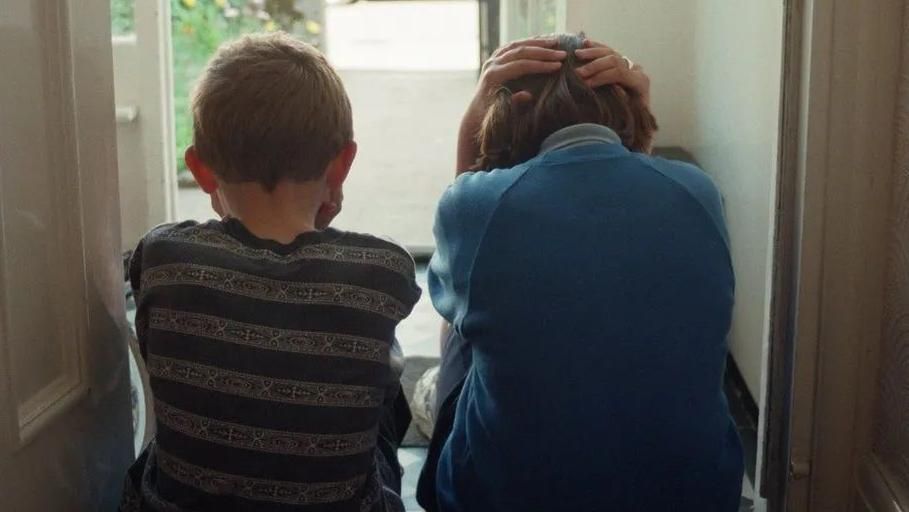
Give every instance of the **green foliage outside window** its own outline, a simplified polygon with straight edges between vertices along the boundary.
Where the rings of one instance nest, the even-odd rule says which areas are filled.
[[[134,0],[111,0],[112,34],[116,36],[129,34],[134,31]]]

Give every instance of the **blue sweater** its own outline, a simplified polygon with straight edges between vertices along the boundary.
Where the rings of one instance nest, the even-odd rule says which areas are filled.
[[[712,181],[695,166],[629,152],[610,129],[596,125],[575,125],[550,136],[538,157],[513,168],[461,175],[443,196],[436,217],[437,251],[429,267],[429,289],[436,309],[469,344],[473,362],[459,401],[453,431],[444,448],[438,469],[437,492],[442,511],[738,511],[743,465],[740,443],[722,388],[734,291],[734,280],[720,196]]]

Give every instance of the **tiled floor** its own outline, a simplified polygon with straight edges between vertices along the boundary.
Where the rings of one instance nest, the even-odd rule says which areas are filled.
[[[399,450],[399,460],[404,470],[404,474],[402,484],[402,496],[407,512],[419,512],[424,510],[417,504],[415,494],[419,475],[424,463],[426,455],[426,448],[403,448]]]

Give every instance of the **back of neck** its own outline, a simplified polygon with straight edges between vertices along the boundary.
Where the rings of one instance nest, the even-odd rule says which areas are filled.
[[[256,237],[285,244],[293,242],[300,234],[315,230],[315,219],[321,205],[322,182],[282,182],[272,191],[266,191],[259,183],[223,184],[220,189],[225,215],[239,220]]]

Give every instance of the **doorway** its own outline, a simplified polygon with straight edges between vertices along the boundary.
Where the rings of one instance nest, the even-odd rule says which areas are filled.
[[[746,13],[717,0],[654,9],[618,0],[602,1],[511,0],[502,2],[463,0],[363,0],[354,2],[298,3],[300,16],[281,19],[273,10],[242,10],[223,0],[170,0],[171,15],[165,24],[173,40],[173,61],[179,65],[187,59],[180,38],[193,35],[211,24],[224,24],[222,40],[248,31],[286,28],[322,47],[343,77],[353,104],[356,136],[362,150],[347,185],[345,210],[335,223],[341,228],[390,236],[408,247],[423,264],[433,248],[431,232],[434,204],[453,174],[456,126],[472,92],[481,56],[501,41],[561,30],[586,31],[592,38],[604,39],[646,66],[654,82],[654,110],[662,129],[657,136],[658,154],[694,161],[716,180],[725,195],[740,294],[729,344],[732,348],[730,396],[738,396],[741,430],[749,453],[746,507],[757,501],[759,439],[766,375],[778,128],[783,10],[781,5],[752,6]],[[217,44],[197,54],[184,70],[172,68],[175,93],[169,94],[176,130],[171,145],[174,188],[164,179],[165,196],[174,198],[172,218],[210,219],[209,202],[180,169],[182,148],[188,145],[186,99],[191,81]],[[405,355],[430,359],[438,357],[438,318],[426,295],[399,332]],[[735,53],[725,43],[732,39],[740,41]],[[419,274],[425,290],[425,266]]]
[[[171,25],[167,8],[163,24],[153,1],[115,3],[115,55],[134,82],[147,86],[128,91],[118,87],[116,112],[112,107],[107,1],[10,0],[0,14],[0,63],[18,71],[0,81],[0,108],[4,113],[0,175],[0,286],[0,374],[0,471],[4,501],[17,510],[99,510],[113,507],[128,457],[126,386],[122,293],[117,275],[117,163],[111,148],[119,137],[121,200],[140,221],[123,216],[125,230],[176,217],[173,141],[161,136],[174,95],[156,92],[173,86],[166,62],[171,46],[159,44]],[[894,195],[890,189],[895,91],[900,86],[900,112],[906,112],[906,85],[899,75],[899,34],[905,31],[903,2],[789,1],[785,5],[780,190],[769,193],[786,217],[775,234],[772,275],[772,312],[789,312],[772,319],[771,341],[792,360],[774,373],[763,372],[761,394],[769,384],[786,388],[795,374],[796,388],[770,394],[787,421],[775,423],[787,445],[779,445],[772,476],[785,485],[791,483],[789,510],[906,510],[905,421],[904,365],[905,329],[899,329],[906,302],[898,251],[905,229],[892,231],[890,210],[902,215],[906,196],[905,145],[896,140],[900,164]],[[742,110],[724,100],[731,79],[740,80],[743,72],[728,62],[742,62],[754,35],[744,23],[761,19],[748,10],[729,14],[729,2],[623,2],[572,0],[558,26],[616,42],[658,19],[671,20],[655,38],[638,37],[654,46],[621,45],[638,61],[666,77],[661,95],[684,107],[691,88],[682,78],[708,83],[704,102],[716,101],[713,121],[742,119]],[[674,52],[708,41],[690,15],[711,4],[735,22],[709,25],[734,33],[735,44],[715,44],[695,62],[672,58]],[[767,146],[743,135],[732,121],[692,152],[710,172],[724,171],[697,154]],[[703,111],[691,107],[686,118],[703,127]],[[892,280],[885,302],[879,294],[884,278]],[[685,111],[663,110],[664,130],[674,123],[668,113]],[[885,306],[886,335],[880,336],[882,302]],[[139,43],[150,46],[150,53],[130,53]],[[124,246],[131,246],[137,236],[124,234]],[[885,257],[890,237],[893,261]],[[480,0],[481,8],[498,4]],[[898,124],[905,134],[905,114]]]

